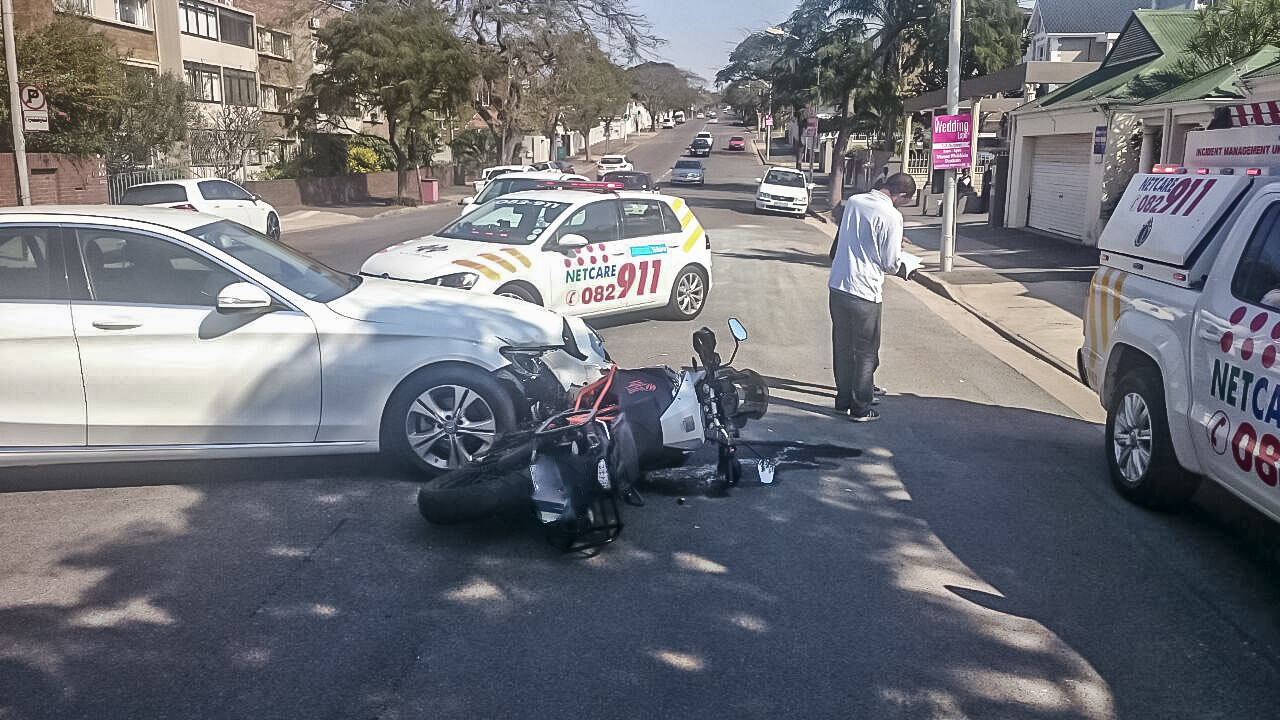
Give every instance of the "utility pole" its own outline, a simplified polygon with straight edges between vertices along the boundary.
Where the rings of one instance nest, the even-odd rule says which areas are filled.
[[[948,58],[947,89],[947,114],[953,116],[959,113],[961,24],[962,18],[962,0],[951,0],[951,7]],[[949,273],[953,267],[955,248],[956,218],[956,192],[957,186],[956,171],[948,168],[945,172],[941,238],[940,270]]]
[[[18,79],[18,72],[16,55],[13,0],[0,0],[0,16],[2,14],[3,36],[8,83],[11,121],[16,168],[17,194],[19,205],[28,206],[32,204],[29,187],[29,178]]]

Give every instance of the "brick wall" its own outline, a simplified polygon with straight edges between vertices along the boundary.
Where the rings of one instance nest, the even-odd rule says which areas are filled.
[[[100,158],[82,158],[46,153],[28,153],[26,157],[29,171],[29,186],[32,204],[104,204],[108,202],[107,182],[105,165]],[[17,185],[16,156],[11,153],[0,153],[0,206],[19,206]]]

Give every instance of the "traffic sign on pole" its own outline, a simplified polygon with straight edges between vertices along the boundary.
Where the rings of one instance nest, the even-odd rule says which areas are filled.
[[[47,106],[47,99],[39,88],[32,85],[20,87],[19,96],[22,107],[23,127],[24,131],[49,131],[49,118]]]

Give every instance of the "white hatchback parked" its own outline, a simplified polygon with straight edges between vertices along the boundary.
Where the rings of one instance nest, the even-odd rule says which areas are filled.
[[[119,202],[124,205],[138,205],[170,208],[200,212],[233,220],[275,239],[279,239],[281,232],[280,218],[275,208],[237,184],[230,181],[214,178],[210,179],[182,179],[139,184],[127,188]]]
[[[484,203],[432,235],[390,246],[367,259],[360,270],[364,275],[419,282],[517,298],[572,315],[593,316],[662,308],[673,319],[693,319],[703,310],[711,285],[712,258],[708,236],[686,203],[680,198],[649,192],[620,190],[620,183],[570,183],[578,189],[547,189],[516,192]]]
[[[0,208],[0,465],[383,451],[432,474],[461,464],[531,417],[531,397],[565,400],[571,391],[598,378],[608,362],[598,336],[581,321],[512,300],[339,272],[233,222],[196,212],[117,206]]]

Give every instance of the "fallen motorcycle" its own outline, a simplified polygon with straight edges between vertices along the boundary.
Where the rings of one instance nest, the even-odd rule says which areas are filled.
[[[750,419],[758,419],[766,413],[769,399],[764,379],[753,371],[730,366],[748,332],[735,317],[728,322],[736,345],[728,363],[723,363],[716,350],[716,334],[705,326],[692,335],[696,356],[692,365],[677,372],[665,367],[630,369],[611,368],[605,377],[580,391],[571,406],[535,426],[510,435],[470,464],[442,476],[419,489],[418,504],[422,516],[433,523],[455,523],[493,516],[518,517],[534,514],[545,529],[552,544],[564,551],[588,550],[614,541],[623,528],[618,501],[643,506],[639,488],[647,470],[679,465],[709,441],[717,445],[717,465],[713,484],[719,491],[738,484],[743,472],[738,453],[740,431]],[[761,460],[761,480],[772,479],[772,466]]]

